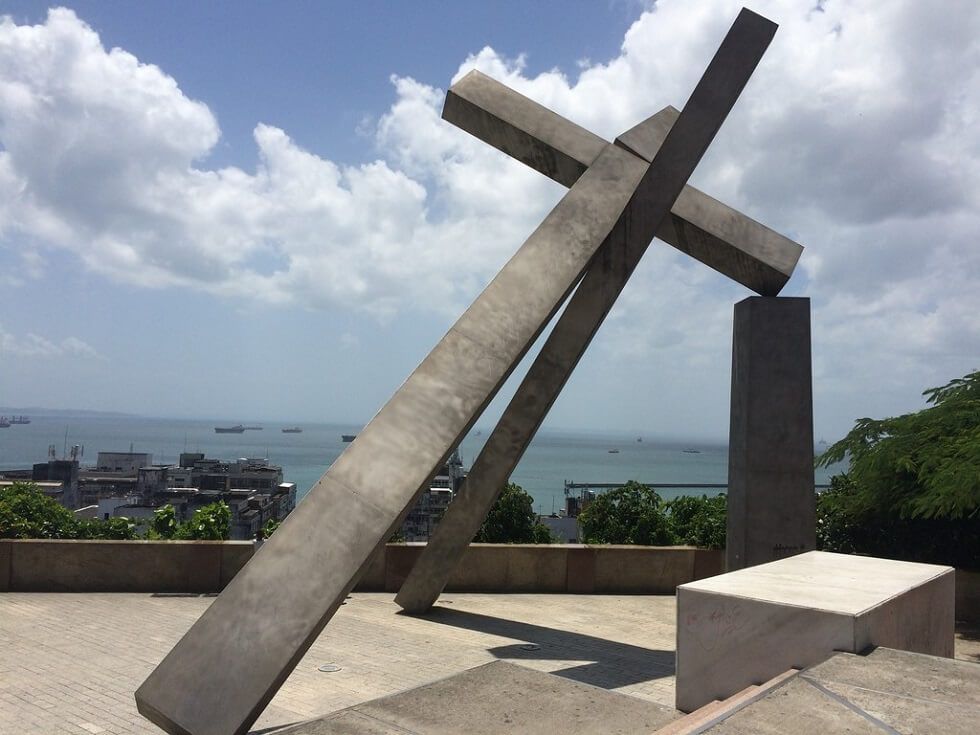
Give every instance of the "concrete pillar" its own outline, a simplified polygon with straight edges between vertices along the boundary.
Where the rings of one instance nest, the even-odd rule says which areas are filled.
[[[734,317],[726,564],[729,572],[815,549],[815,515],[810,324],[809,298],[750,297],[735,305]]]

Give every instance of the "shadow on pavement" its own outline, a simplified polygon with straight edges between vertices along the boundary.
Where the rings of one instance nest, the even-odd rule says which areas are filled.
[[[675,652],[671,650],[657,650],[609,640],[594,636],[442,607],[436,606],[418,619],[528,642],[498,646],[487,650],[498,658],[512,661],[531,660],[579,660],[587,663],[551,672],[556,675],[603,688],[612,689],[674,675]],[[533,644],[537,649],[527,650],[528,644]]]

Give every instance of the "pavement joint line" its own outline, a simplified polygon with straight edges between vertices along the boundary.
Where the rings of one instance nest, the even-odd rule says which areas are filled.
[[[872,715],[862,708],[852,702],[848,699],[832,691],[819,682],[808,676],[803,676],[802,679],[829,698],[837,702],[846,708],[859,715],[870,723],[889,735],[902,735],[900,732],[883,721]]]

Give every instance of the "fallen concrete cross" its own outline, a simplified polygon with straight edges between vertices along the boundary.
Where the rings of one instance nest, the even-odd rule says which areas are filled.
[[[138,711],[168,732],[194,735],[244,733],[260,714],[353,587],[376,547],[387,539],[422,488],[466,432],[573,289],[602,245],[618,228],[633,242],[649,242],[657,232],[771,41],[776,25],[750,11],[742,10],[659,149],[649,162],[620,146],[606,143],[549,215],[281,526],[136,691]]]
[[[434,604],[530,442],[647,248],[645,233],[618,227],[601,247],[586,274],[475,461],[455,500],[448,508],[397,595],[396,602],[410,613],[422,613]],[[474,70],[449,89],[444,115],[446,119],[563,184],[573,185],[606,142],[584,129]],[[799,245],[691,187],[686,186],[656,233],[658,237],[764,296],[777,294],[793,271],[803,249]],[[671,107],[616,138],[615,143],[646,161],[652,161],[677,114]]]

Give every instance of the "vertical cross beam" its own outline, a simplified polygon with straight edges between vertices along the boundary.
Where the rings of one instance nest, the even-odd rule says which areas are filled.
[[[730,110],[772,38],[776,25],[748,10],[742,10],[651,164],[616,146],[607,145],[550,214],[281,526],[135,692],[138,710],[173,735],[242,735],[253,723],[354,586],[376,547],[389,535],[434,469],[443,462],[571,291],[604,239],[618,226],[637,231],[639,240],[652,238]],[[241,666],[228,666],[229,661],[247,662]]]

